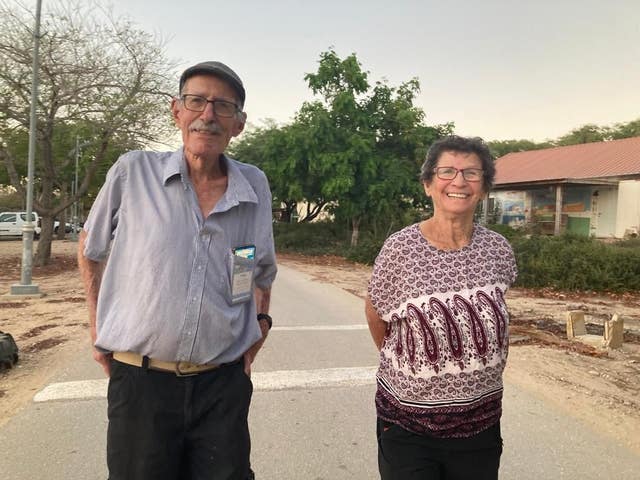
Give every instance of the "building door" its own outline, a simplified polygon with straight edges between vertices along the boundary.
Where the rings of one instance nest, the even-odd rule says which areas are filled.
[[[591,234],[601,238],[615,236],[615,226],[617,211],[617,189],[607,187],[605,188],[599,188],[595,189],[592,195],[592,207]]]

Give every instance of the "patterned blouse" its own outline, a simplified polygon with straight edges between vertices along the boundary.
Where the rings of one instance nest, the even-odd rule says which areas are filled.
[[[422,236],[418,223],[402,229],[388,238],[376,259],[368,289],[369,296],[376,311],[388,325],[380,356],[376,402],[377,416],[413,432],[443,438],[472,436],[499,422],[502,410],[502,376],[508,352],[508,314],[504,298],[505,293],[516,277],[517,269],[512,249],[504,237],[480,225],[475,225],[470,244],[456,251],[438,250]]]

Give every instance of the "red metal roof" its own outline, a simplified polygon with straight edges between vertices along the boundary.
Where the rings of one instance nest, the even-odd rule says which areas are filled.
[[[576,179],[605,179],[609,177],[636,175],[640,177],[640,136],[624,139],[611,141],[590,143],[530,151],[510,153],[501,157],[496,160],[496,173],[495,182],[496,186],[507,184]]]

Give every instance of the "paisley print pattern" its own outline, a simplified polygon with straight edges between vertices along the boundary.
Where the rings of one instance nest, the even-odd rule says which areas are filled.
[[[471,244],[457,251],[441,251],[432,246],[421,235],[418,224],[414,224],[389,237],[377,257],[368,289],[371,301],[381,318],[389,324],[380,355],[376,401],[378,415],[385,420],[399,424],[410,431],[443,437],[464,437],[474,435],[496,423],[501,416],[502,376],[508,351],[508,314],[504,298],[505,292],[515,279],[517,271],[512,249],[503,236],[475,224]]]

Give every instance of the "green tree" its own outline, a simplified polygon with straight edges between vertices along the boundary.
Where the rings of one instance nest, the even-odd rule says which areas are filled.
[[[391,87],[386,84],[378,81],[366,103],[367,113],[370,119],[369,125],[375,133],[376,142],[375,155],[376,172],[374,181],[370,184],[367,193],[368,201],[366,219],[375,237],[386,237],[395,226],[405,223],[404,216],[405,212],[421,210],[428,204],[422,185],[418,181],[419,172],[428,148],[436,139],[453,133],[454,125],[450,123],[445,125],[429,126],[425,125],[425,112],[413,104],[420,88],[418,80],[414,78],[396,88]]]
[[[618,123],[613,126],[610,130],[612,139],[620,139],[633,137],[640,136],[640,118],[626,123]]]
[[[415,78],[394,88],[381,81],[372,86],[368,83],[368,73],[364,71],[354,54],[342,59],[331,49],[320,56],[318,71],[304,77],[318,100],[303,103],[292,123],[279,127],[273,122],[246,134],[231,147],[236,158],[261,166],[269,178],[275,203],[284,204],[286,219],[302,201],[308,206],[300,221],[310,221],[324,209],[330,210],[338,221],[346,221],[350,224],[352,245],[357,245],[361,226],[370,229],[375,236],[388,234],[392,226],[405,219],[405,212],[424,206],[427,199],[418,181],[419,170],[428,146],[436,139],[453,131],[453,123],[432,127],[426,125],[424,112],[413,105],[420,84]]]
[[[587,124],[573,130],[557,139],[554,143],[559,146],[564,146],[603,141],[610,139],[609,129],[606,127],[601,127],[594,124]]]
[[[322,187],[323,194],[328,198],[336,200],[335,209],[350,220],[352,231],[352,245],[357,244],[362,213],[367,202],[366,195],[368,186],[375,178],[375,161],[374,156],[375,138],[374,133],[368,126],[368,120],[362,101],[364,94],[369,90],[368,73],[363,71],[354,53],[343,60],[332,49],[321,54],[317,73],[308,73],[304,77],[313,93],[321,96],[322,100],[304,103],[298,118],[309,126],[311,137],[309,159],[317,175],[324,179]]]
[[[297,148],[292,125],[280,127],[272,120],[267,120],[266,126],[244,133],[240,140],[233,143],[229,150],[231,155],[245,162],[253,164],[261,168],[266,174],[270,181],[274,205],[277,209],[283,204],[285,205],[281,220],[286,222],[290,221],[299,201],[303,200],[310,195],[304,192],[304,183],[306,179],[306,175],[299,171],[302,163],[297,156]]]
[[[378,81],[373,88],[368,81],[368,72],[364,71],[355,54],[340,60],[334,49],[321,53],[318,72],[306,74],[305,79],[313,93],[320,96],[320,100],[304,104],[296,120],[308,126],[309,138],[308,160],[316,175],[323,179],[321,189],[325,199],[332,201],[332,209],[337,216],[349,220],[352,232],[351,246],[357,245],[361,225],[365,222],[371,223],[381,218],[391,219],[394,213],[425,198],[417,180],[420,165],[427,147],[440,135],[451,132],[453,125],[429,127],[424,124],[424,112],[412,104],[420,88],[418,80],[413,79],[395,88]]]
[[[554,146],[551,142],[539,142],[539,143],[524,139],[513,139],[511,140],[491,141],[487,143],[491,151],[495,158],[501,157],[509,153],[550,148]]]
[[[40,46],[39,91],[37,109],[37,141],[34,208],[42,218],[42,233],[34,261],[40,265],[48,263],[50,255],[54,218],[89,191],[92,180],[97,172],[104,172],[117,155],[115,147],[133,147],[168,138],[173,131],[168,110],[168,101],[174,88],[172,71],[174,67],[167,59],[161,41],[136,27],[126,19],[116,18],[105,9],[75,1],[48,5],[50,10],[43,13]],[[24,194],[25,153],[22,140],[29,127],[34,15],[24,7],[2,3],[0,10],[0,156],[12,186]],[[82,174],[77,194],[69,195],[69,181],[75,156],[75,139],[79,134],[84,140]]]
[[[565,146],[578,144],[620,139],[640,136],[640,118],[629,122],[616,123],[612,126],[600,126],[593,124],[587,124],[577,128],[555,140],[540,142],[535,142],[523,139],[503,140],[490,141],[488,144],[494,156],[498,158],[512,152],[518,152],[532,150],[551,148],[555,146]]]

